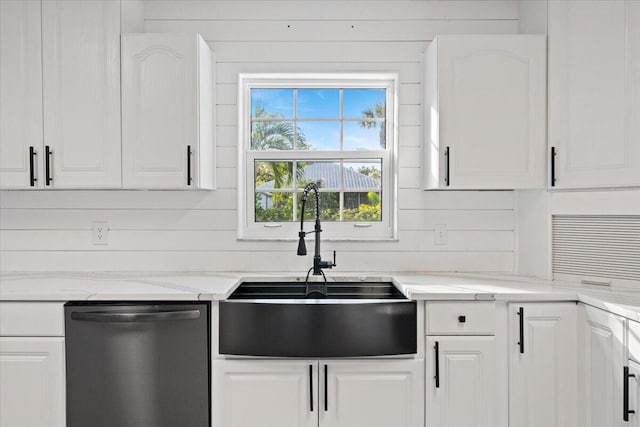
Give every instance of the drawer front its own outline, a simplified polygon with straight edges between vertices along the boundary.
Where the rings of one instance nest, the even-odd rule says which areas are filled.
[[[64,336],[64,311],[62,302],[0,302],[0,336]]]
[[[492,302],[450,302],[427,302],[426,307],[426,326],[425,328],[427,335],[494,335],[495,331],[495,304]]]

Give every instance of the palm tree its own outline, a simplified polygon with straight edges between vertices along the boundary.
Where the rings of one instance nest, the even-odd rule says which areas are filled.
[[[297,146],[302,149],[307,148],[306,139],[300,128],[296,130],[291,122],[275,121],[257,121],[253,122],[251,133],[251,148],[254,150],[291,150],[294,146],[294,139],[297,130]],[[261,170],[256,171],[257,176],[268,177],[264,182],[270,180],[274,180],[274,188],[282,188],[287,184],[291,184],[293,172],[291,162],[263,162]],[[256,104],[255,117],[262,119],[280,119],[284,117],[280,114],[267,112],[263,104]],[[298,164],[296,174],[298,178],[302,177],[303,171],[303,165]]]
[[[300,128],[296,128],[291,122],[278,120],[285,118],[281,114],[267,112],[263,104],[257,104],[255,110],[255,118],[266,119],[268,120],[253,121],[251,132],[251,149],[256,150],[292,150],[295,144],[299,149],[308,148],[305,136]],[[269,181],[273,181],[275,189],[290,187],[293,179],[293,162],[279,161],[262,161],[257,166],[255,173],[255,186],[259,185]],[[292,219],[293,200],[285,193],[275,191],[270,196],[273,206],[268,215],[263,212],[259,215],[266,221],[274,220],[279,221]],[[305,162],[297,162],[295,174],[299,181],[303,180]],[[256,210],[260,209],[258,200],[263,196],[256,192]]]
[[[386,144],[386,120],[379,121],[377,120],[363,120],[359,122],[362,128],[370,129],[374,128],[379,127],[379,140],[381,148],[385,148]],[[380,118],[384,119],[386,116],[386,108],[384,103],[376,103],[374,107],[368,107],[362,111],[363,118],[368,119],[373,119]]]

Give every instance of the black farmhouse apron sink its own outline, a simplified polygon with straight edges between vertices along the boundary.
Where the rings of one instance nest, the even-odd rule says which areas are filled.
[[[341,281],[304,283],[300,281],[281,282],[243,282],[226,301],[220,302],[219,319],[219,353],[228,355],[315,358],[385,356],[413,354],[417,352],[417,306],[415,301],[408,300],[391,282],[373,281]]]

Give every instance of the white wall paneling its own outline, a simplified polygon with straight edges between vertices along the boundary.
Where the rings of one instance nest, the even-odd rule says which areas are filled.
[[[549,280],[552,278],[551,267],[551,222],[549,193],[545,190],[520,190],[515,193],[516,201],[516,246],[517,260],[516,273],[523,275],[538,277]]]
[[[235,241],[237,206],[237,73],[297,72],[393,72],[399,74],[399,220],[400,240],[373,243],[323,242],[323,251],[338,250],[338,266],[332,273],[375,269],[383,271],[514,271],[515,200],[513,191],[427,192],[421,191],[420,154],[422,139],[422,54],[435,33],[517,33],[518,24],[518,1],[281,1],[264,0],[258,1],[149,1],[144,3],[144,31],[201,33],[216,55],[216,100],[217,190],[213,192],[149,191],[0,192],[0,268],[4,270],[154,270],[305,271],[312,259],[295,256],[295,241],[285,242]],[[108,221],[111,233],[109,245],[100,247],[91,245],[91,222]],[[434,245],[435,224],[447,225],[448,245]]]
[[[168,19],[185,20],[251,20],[296,19],[329,20],[341,18],[348,20],[401,20],[422,18],[426,20],[481,20],[485,19],[518,20],[518,3],[512,0],[464,1],[440,1],[416,2],[409,0],[394,1],[391,4],[379,1],[342,1],[336,2],[331,0],[309,1],[289,1],[285,0],[265,1],[245,1],[243,7],[238,7],[237,2],[233,0],[219,1],[208,1],[204,0],[171,2],[160,0],[146,2],[145,15],[148,21]]]

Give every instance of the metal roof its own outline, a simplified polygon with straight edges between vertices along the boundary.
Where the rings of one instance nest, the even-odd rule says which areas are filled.
[[[341,166],[337,163],[319,162],[315,162],[304,167],[302,179],[306,181],[322,182],[321,188],[332,189],[340,189],[340,179],[341,171],[343,174],[344,184],[343,188],[347,191],[362,190],[367,190],[380,188],[380,182],[376,179],[358,172],[348,167]],[[269,181],[261,185],[257,186],[257,190],[270,190],[274,188],[274,181]]]

